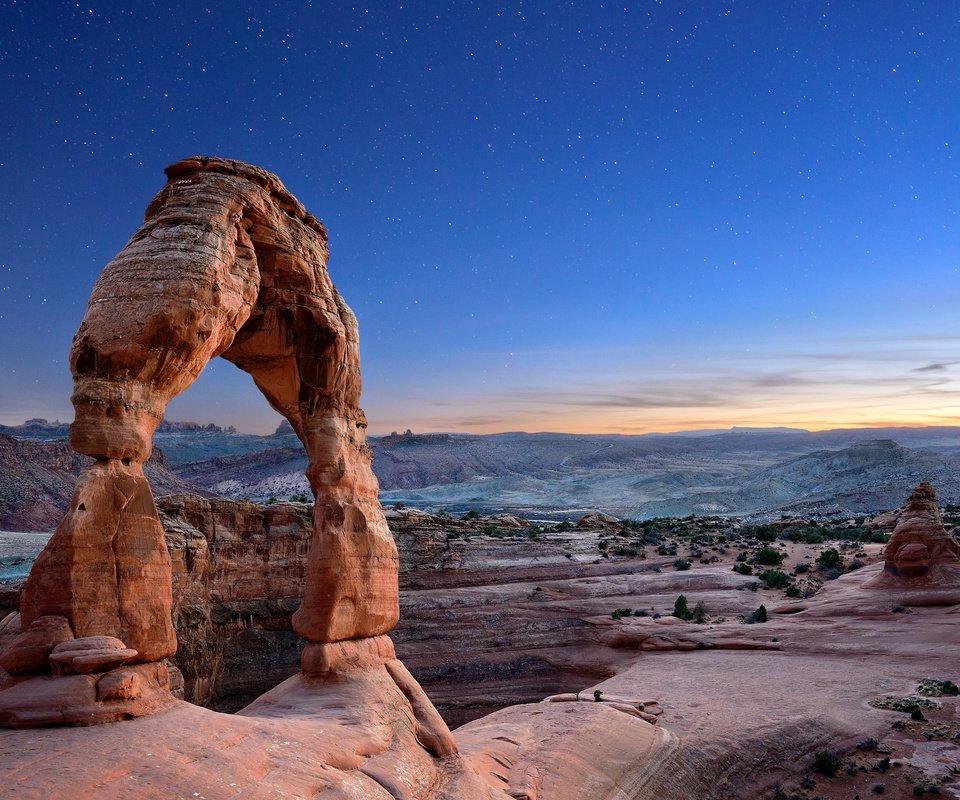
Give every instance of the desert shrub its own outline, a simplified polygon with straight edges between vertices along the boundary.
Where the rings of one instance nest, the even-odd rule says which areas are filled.
[[[681,619],[688,620],[691,618],[691,613],[688,606],[687,598],[682,593],[676,599],[673,612],[673,616]]]
[[[602,695],[602,691],[600,690],[594,690],[593,694],[595,702],[601,702]]]
[[[840,568],[843,563],[842,558],[838,550],[830,548],[821,553],[817,559],[817,564],[826,569],[831,569]]]
[[[863,567],[864,563],[858,558],[854,558],[851,562],[848,567],[848,571],[854,571]]]
[[[481,516],[479,512],[475,509],[469,509],[466,513],[462,515],[461,519],[467,521],[465,520],[470,520],[477,519]]]
[[[751,565],[744,563],[734,565],[733,570],[743,575],[748,576],[753,575],[753,570]]]
[[[271,505],[275,504],[279,501],[278,500],[275,496],[271,496],[266,502],[265,504],[267,505]]]
[[[938,710],[942,708],[942,704],[936,701],[927,699],[920,697],[908,697],[889,695],[882,697],[869,700],[868,703],[871,707],[886,710],[891,710],[906,713],[911,713],[917,710]]]
[[[784,571],[769,569],[759,573],[759,578],[765,582],[768,588],[775,589],[782,589],[787,587],[791,583],[791,579]]]
[[[797,586],[793,585],[786,586],[785,592],[786,596],[792,598],[796,598],[801,596],[801,591]]]
[[[762,603],[758,608],[743,620],[747,624],[764,623],[768,622],[768,613],[764,605]]]
[[[746,536],[750,536],[762,542],[771,542],[775,541],[780,533],[778,529],[771,525],[762,525],[758,526],[752,527],[746,532]]]
[[[955,696],[960,695],[960,688],[956,684],[949,680],[940,681],[932,678],[925,678],[920,681],[918,687],[918,694],[928,697],[949,696]]]
[[[617,608],[611,613],[612,619],[618,619],[631,616],[634,611],[630,608]]]
[[[699,601],[694,608],[691,614],[692,621],[699,624],[702,624],[706,622],[708,618],[708,610],[704,601]]]
[[[810,564],[803,562],[801,562],[794,567],[794,574],[800,574],[809,572],[811,568]]]
[[[758,549],[754,554],[753,561],[758,564],[768,566],[778,566],[783,563],[784,556],[779,550],[766,546]]]
[[[674,563],[675,570],[682,571],[689,570],[691,566],[691,562],[683,560],[678,558]]]
[[[832,777],[836,775],[842,765],[842,761],[832,750],[822,750],[816,752],[814,756],[814,769],[825,776]]]

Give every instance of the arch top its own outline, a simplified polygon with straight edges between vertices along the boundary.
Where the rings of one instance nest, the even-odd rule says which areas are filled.
[[[149,205],[142,225],[98,278],[71,350],[75,415],[69,438],[74,449],[97,459],[79,475],[72,506],[32,568],[20,601],[25,629],[44,618],[56,618],[63,636],[90,640],[117,639],[130,662],[158,662],[177,651],[172,621],[171,564],[158,514],[142,465],[150,455],[152,438],[172,398],[189,387],[212,358],[221,355],[250,374],[271,405],[290,421],[308,453],[307,477],[316,499],[303,600],[292,622],[297,633],[312,645],[304,651],[304,670],[315,671],[342,650],[389,659],[382,642],[399,618],[397,550],[381,510],[361,406],[358,322],[328,276],[327,231],[271,173],[250,164],[219,158],[193,157],[167,168],[168,182]]]
[[[141,463],[149,457],[152,437],[170,400],[191,385],[211,358],[221,354],[252,375],[271,403],[301,434],[305,418],[335,407],[342,416],[361,419],[358,336],[356,319],[331,282],[327,269],[327,229],[287,190],[277,176],[257,166],[230,159],[196,156],[177,162],[166,169],[167,182],[148,207],[143,225],[104,270],[97,282],[71,351],[76,415],[70,438],[75,450],[98,458],[126,458]]]

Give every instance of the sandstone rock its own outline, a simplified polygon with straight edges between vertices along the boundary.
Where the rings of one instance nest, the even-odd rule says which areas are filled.
[[[172,600],[170,561],[152,494],[140,464],[125,464],[117,460],[104,461],[89,466],[78,480],[71,509],[35,563],[21,597],[21,612],[25,626],[44,615],[61,615],[68,619],[77,637],[107,635],[121,639],[138,652],[139,661],[155,661],[175,653],[176,639],[170,616]]]
[[[926,583],[937,583],[947,579],[945,571],[952,573],[960,569],[960,545],[944,529],[937,506],[934,487],[927,483],[922,483],[916,487],[899,517],[895,528],[885,550],[884,576],[881,581],[908,581]]]
[[[141,466],[151,453],[151,438],[170,400],[190,385],[210,359],[220,354],[251,374],[271,405],[286,417],[307,449],[307,477],[318,499],[314,509],[314,538],[307,564],[307,589],[294,622],[297,632],[309,641],[326,642],[380,635],[390,630],[398,618],[396,550],[381,513],[364,433],[366,422],[360,407],[359,344],[356,319],[329,280],[325,230],[270,173],[240,162],[195,157],[169,167],[167,184],[147,209],[145,224],[100,275],[71,351],[76,417],[70,431],[73,449],[99,459],[79,479],[72,508],[36,565],[23,595],[23,615],[27,624],[43,614],[63,613],[80,636],[109,634],[128,642],[142,661],[159,660],[175,652],[175,638],[170,623],[169,562],[153,502]]]
[[[139,674],[131,670],[115,670],[108,673],[97,681],[97,699],[101,702],[132,700],[142,696],[144,689],[143,682]]]
[[[417,725],[415,738],[433,754],[441,758],[458,754],[457,745],[445,722],[425,694],[419,684],[408,671],[401,661],[394,659],[385,664],[387,671],[411,705]]]
[[[896,509],[890,511],[884,512],[867,519],[863,523],[864,527],[892,532],[895,528],[900,515],[903,509]]]
[[[308,644],[301,657],[301,670],[306,675],[317,676],[359,669],[368,669],[382,665],[396,657],[392,640],[387,635],[362,639],[323,644]]]
[[[60,616],[43,616],[34,621],[27,630],[18,635],[0,654],[0,667],[13,675],[34,674],[49,671],[48,657],[55,647],[74,637],[67,618]]]
[[[601,512],[592,512],[581,517],[577,524],[577,528],[586,530],[597,529],[620,528],[620,521],[616,518]]]
[[[107,636],[92,636],[65,641],[53,648],[49,656],[49,660],[56,675],[86,674],[111,670],[135,659],[138,651],[126,647],[124,643],[118,639]]]
[[[161,663],[149,663],[126,667],[117,673],[32,676],[18,682],[0,692],[0,726],[16,728],[59,726],[90,726],[150,715],[173,707],[179,702],[172,696],[166,670]]]
[[[221,355],[251,374],[271,406],[285,416],[305,447],[308,460],[307,478],[316,497],[302,602],[292,622],[302,638],[319,644],[381,636],[398,621],[397,551],[380,508],[360,400],[359,340],[356,319],[326,273],[327,233],[271,173],[240,162],[198,156],[167,168],[168,183],[148,207],[144,224],[98,278],[71,351],[75,415],[69,438],[75,451],[95,458],[78,479],[70,510],[34,566],[23,593],[21,611],[26,627],[45,615],[62,615],[78,637],[110,636],[129,644],[129,660],[155,663],[175,653],[176,640],[171,620],[171,564],[158,514],[142,466],[151,453],[153,435],[171,399],[190,386],[212,357]],[[120,655],[90,651],[81,656],[53,655],[57,670],[83,671],[108,668]]]

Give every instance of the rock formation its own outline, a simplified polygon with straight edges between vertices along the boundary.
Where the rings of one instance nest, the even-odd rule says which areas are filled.
[[[914,490],[899,517],[884,554],[885,561],[883,574],[877,579],[877,585],[936,584],[960,580],[960,545],[945,531],[936,502],[936,490],[928,483],[921,483]]]
[[[301,662],[307,674],[326,675],[340,663],[370,666],[393,658],[386,635],[398,620],[397,553],[378,502],[360,399],[359,341],[356,319],[333,285],[327,271],[326,229],[269,172],[240,162],[198,156],[167,168],[168,182],[147,209],[145,222],[99,277],[71,350],[75,415],[69,438],[75,451],[95,458],[77,481],[71,508],[32,570],[21,600],[22,635],[34,643],[41,623],[51,652],[62,643],[48,631],[61,631],[62,640],[110,637],[120,643],[127,664],[156,664],[176,652],[176,639],[171,619],[171,562],[143,465],[151,454],[153,435],[170,400],[190,386],[211,358],[220,355],[250,374],[271,405],[287,419],[305,446],[309,464],[306,475],[316,498],[302,602],[293,619],[294,630],[309,643]],[[9,725],[38,724],[44,714],[2,711],[14,691],[18,710],[32,690],[19,684],[0,696],[0,721]],[[405,695],[410,689],[398,666],[389,673]],[[48,672],[52,664],[34,660],[33,673]],[[65,721],[58,710],[46,722]]]

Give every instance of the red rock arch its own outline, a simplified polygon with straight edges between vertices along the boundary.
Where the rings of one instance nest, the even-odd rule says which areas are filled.
[[[112,635],[138,651],[137,661],[156,661],[175,653],[176,643],[171,621],[170,564],[152,495],[141,468],[152,448],[152,436],[170,400],[192,384],[209,360],[220,355],[250,374],[271,405],[291,423],[309,455],[308,479],[315,495],[314,532],[307,569],[307,589],[293,626],[301,637],[318,644],[375,637],[391,630],[398,620],[397,553],[379,506],[360,402],[359,340],[356,319],[331,282],[327,269],[326,229],[270,173],[242,162],[194,157],[167,168],[168,182],[147,209],[145,223],[99,276],[71,351],[76,417],[70,432],[73,449],[98,459],[80,477],[71,509],[32,570],[20,604],[24,630],[42,615],[63,615],[77,637]]]

